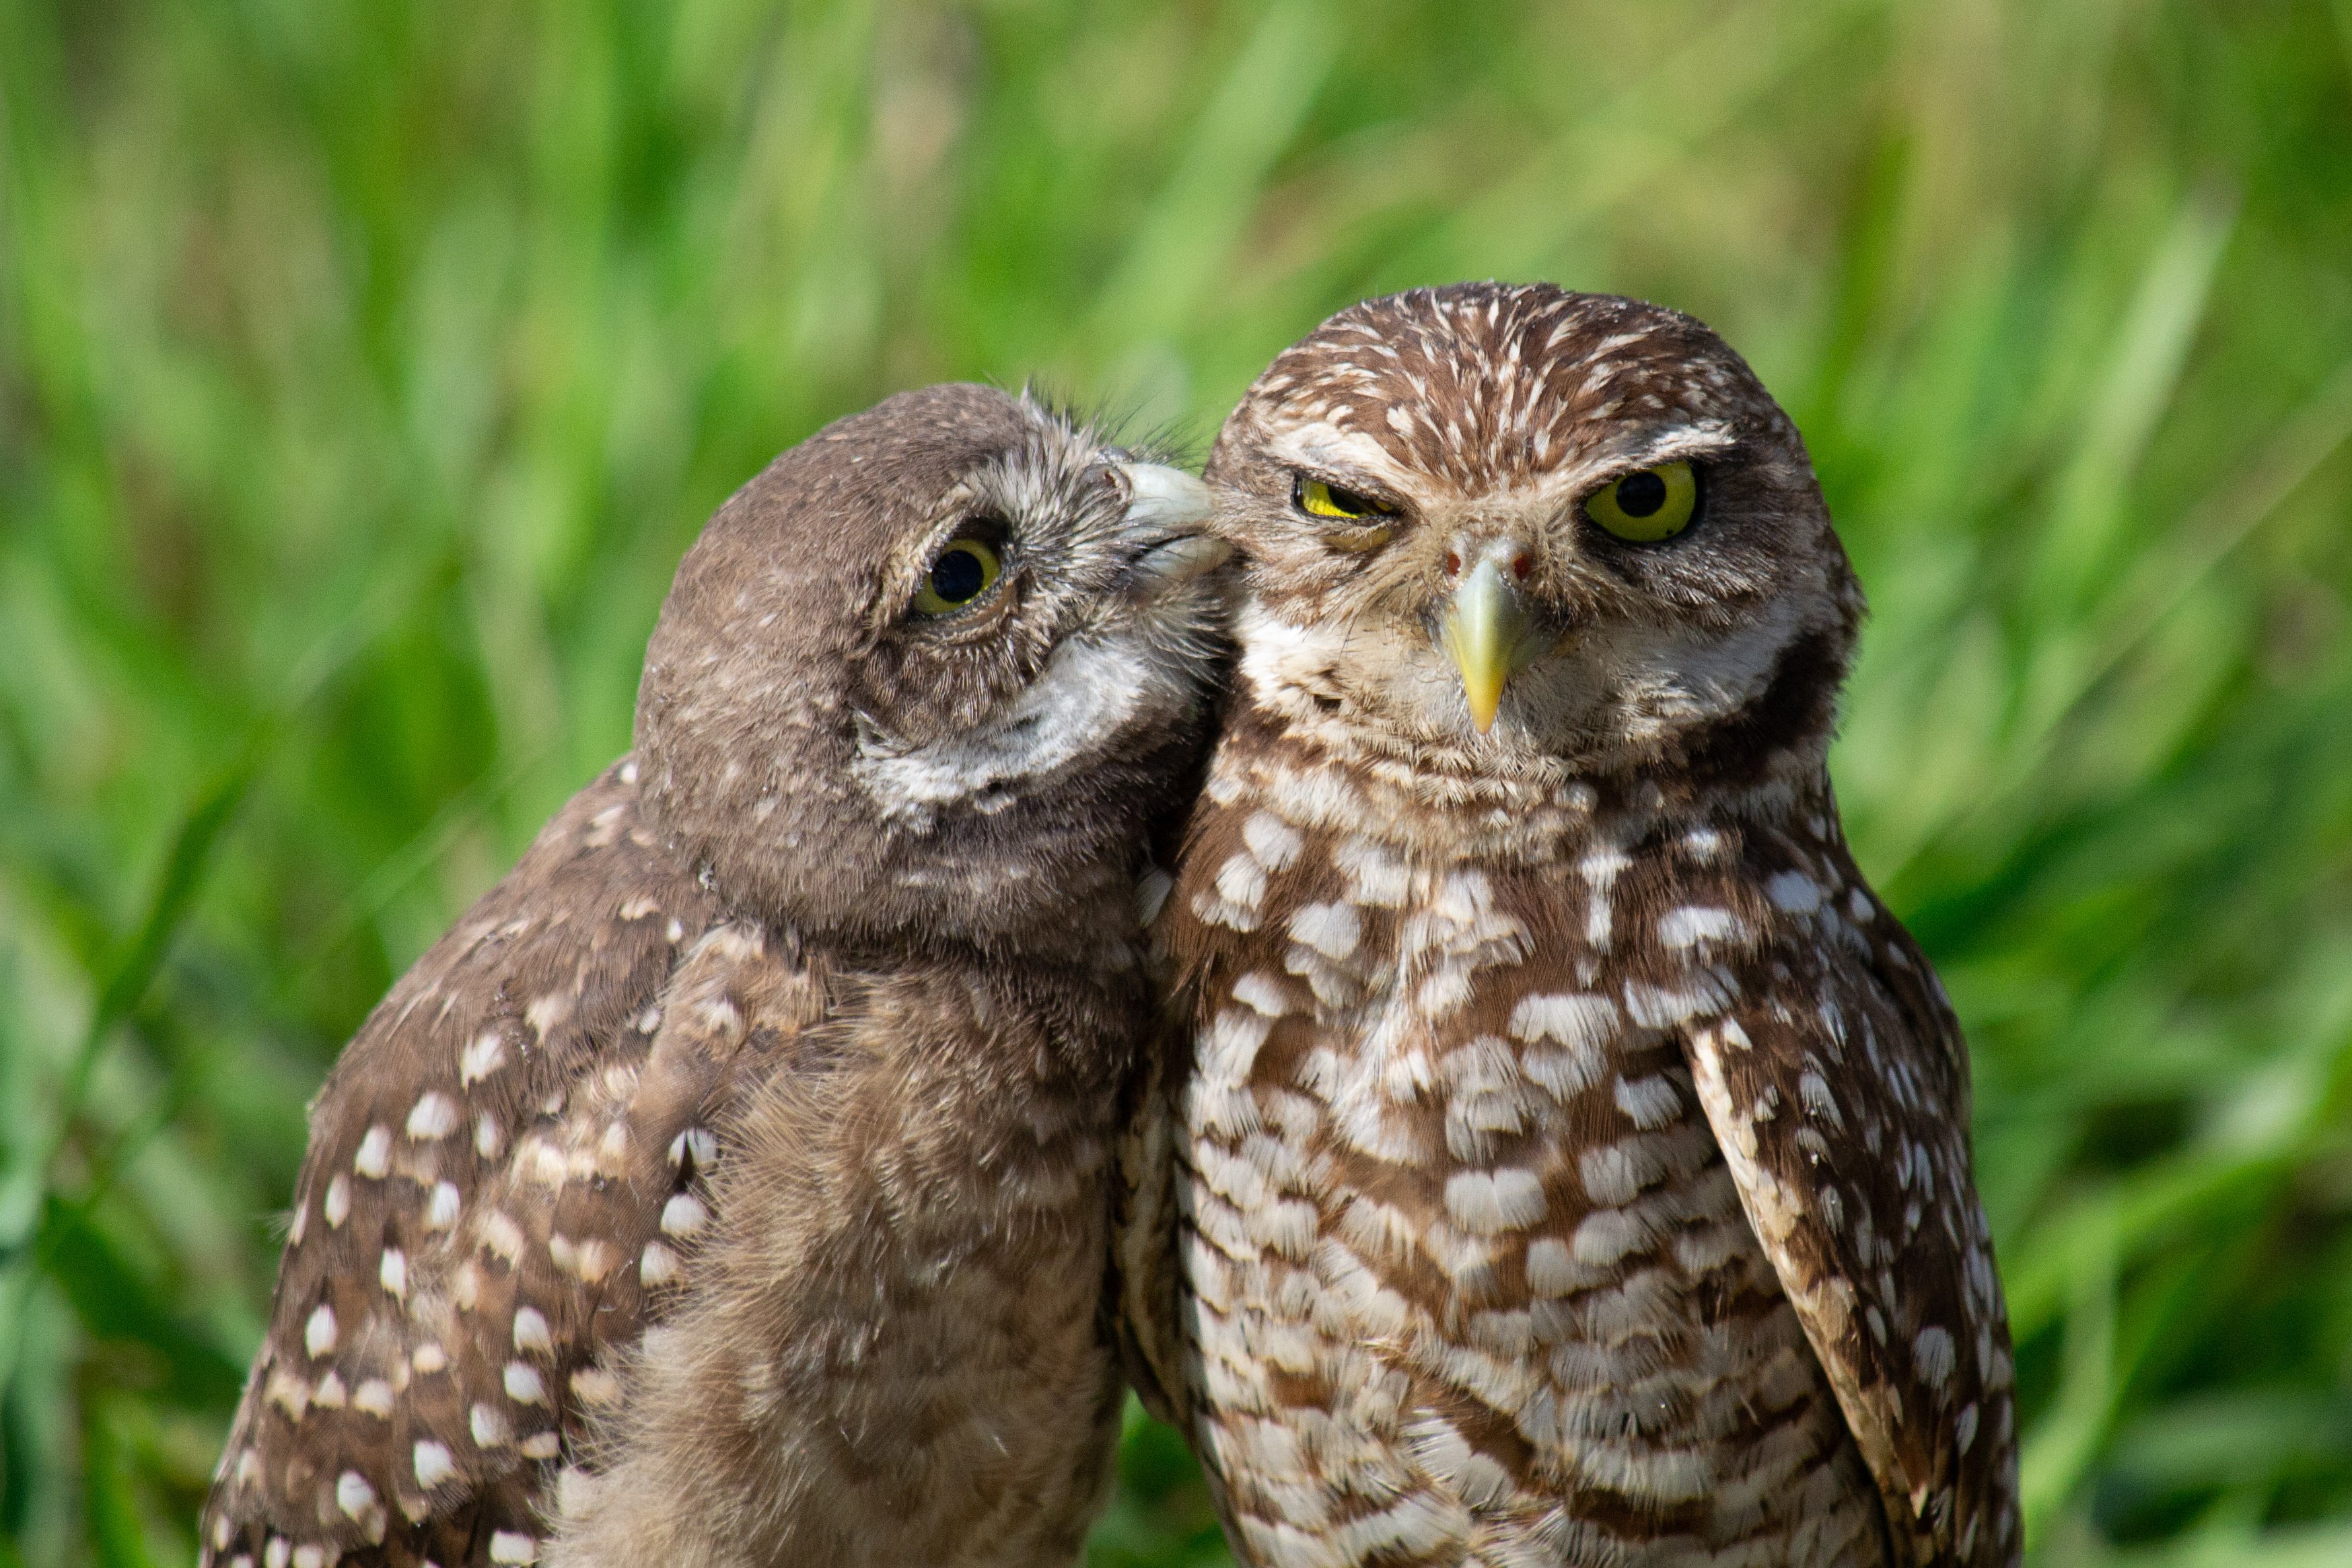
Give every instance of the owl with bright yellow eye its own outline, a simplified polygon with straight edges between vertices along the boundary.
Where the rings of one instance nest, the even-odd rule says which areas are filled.
[[[1235,690],[1158,931],[1173,972],[1176,1043],[1129,1142],[1121,1289],[1142,1384],[1196,1445],[1240,1560],[1259,1565],[2001,1565],[2019,1560],[2012,1376],[2004,1310],[1970,1164],[1966,1047],[1928,961],[1865,882],[1843,840],[1824,761],[1864,603],[1795,428],[1739,357],[1696,321],[1634,300],[1488,284],[1416,291],[1345,310],[1274,361],[1224,426],[1208,467],[1220,531],[1246,561]]]

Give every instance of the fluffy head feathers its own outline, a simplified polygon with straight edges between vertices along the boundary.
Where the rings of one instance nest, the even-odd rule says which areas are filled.
[[[1796,430],[1742,360],[1703,324],[1652,304],[1534,286],[1477,284],[1409,292],[1344,310],[1275,360],[1226,425],[1209,464],[1223,532],[1253,560],[1251,615],[1263,624],[1244,675],[1292,723],[1346,748],[1476,774],[1620,773],[1699,763],[1720,726],[1763,706],[1781,716],[1785,742],[1825,742],[1862,602]],[[1450,608],[1465,579],[1490,559],[1507,576],[1517,648],[1492,728],[1481,733],[1447,643]],[[1586,510],[1594,493],[1624,474],[1682,460],[1699,472],[1698,518],[1675,537],[1644,543],[1612,537]],[[1337,486],[1386,513],[1378,543],[1298,504],[1303,481]]]

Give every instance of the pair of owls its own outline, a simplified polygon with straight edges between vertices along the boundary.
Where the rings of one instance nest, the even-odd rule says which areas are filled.
[[[1125,1373],[1197,1447],[1237,1555],[1251,1564],[2005,1564],[2020,1555],[2009,1339],[1969,1160],[1964,1046],[1936,977],[1846,851],[1823,758],[1863,604],[1794,428],[1736,354],[1691,319],[1618,298],[1472,284],[1349,308],[1276,359],[1223,427],[1202,485],[1028,402],[969,385],[904,394],[790,450],[720,509],[684,562],[648,649],[633,752],[588,787],[372,1015],[318,1097],[273,1315],[200,1529],[210,1564],[1067,1564],[1102,1496]]]

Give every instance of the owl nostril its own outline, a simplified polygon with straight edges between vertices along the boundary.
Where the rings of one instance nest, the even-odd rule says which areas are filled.
[[[1514,579],[1525,581],[1532,572],[1533,563],[1531,555],[1528,552],[1522,551],[1512,555],[1510,565]]]
[[[1446,574],[1450,577],[1458,575],[1462,567],[1462,562],[1458,552],[1449,551],[1445,556],[1444,568]]]

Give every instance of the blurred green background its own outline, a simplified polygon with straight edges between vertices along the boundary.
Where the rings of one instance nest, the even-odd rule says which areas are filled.
[[[263,1315],[308,1093],[373,1001],[625,739],[642,646],[676,559],[711,507],[781,447],[892,390],[949,375],[1045,384],[1204,440],[1255,368],[1334,307],[1400,285],[1495,275],[1635,292],[1699,313],[1746,351],[1799,418],[1876,609],[1836,766],[1860,856],[1940,963],[1976,1043],[1980,1162],[2019,1333],[2030,1529],[2046,1564],[2352,1563],[2352,0],[1645,0],[1639,4],[753,5],[724,0],[0,0],[0,1563],[186,1563],[194,1512]],[[1094,1561],[1124,1568],[1223,1560],[1181,1446],[1138,1422]]]

